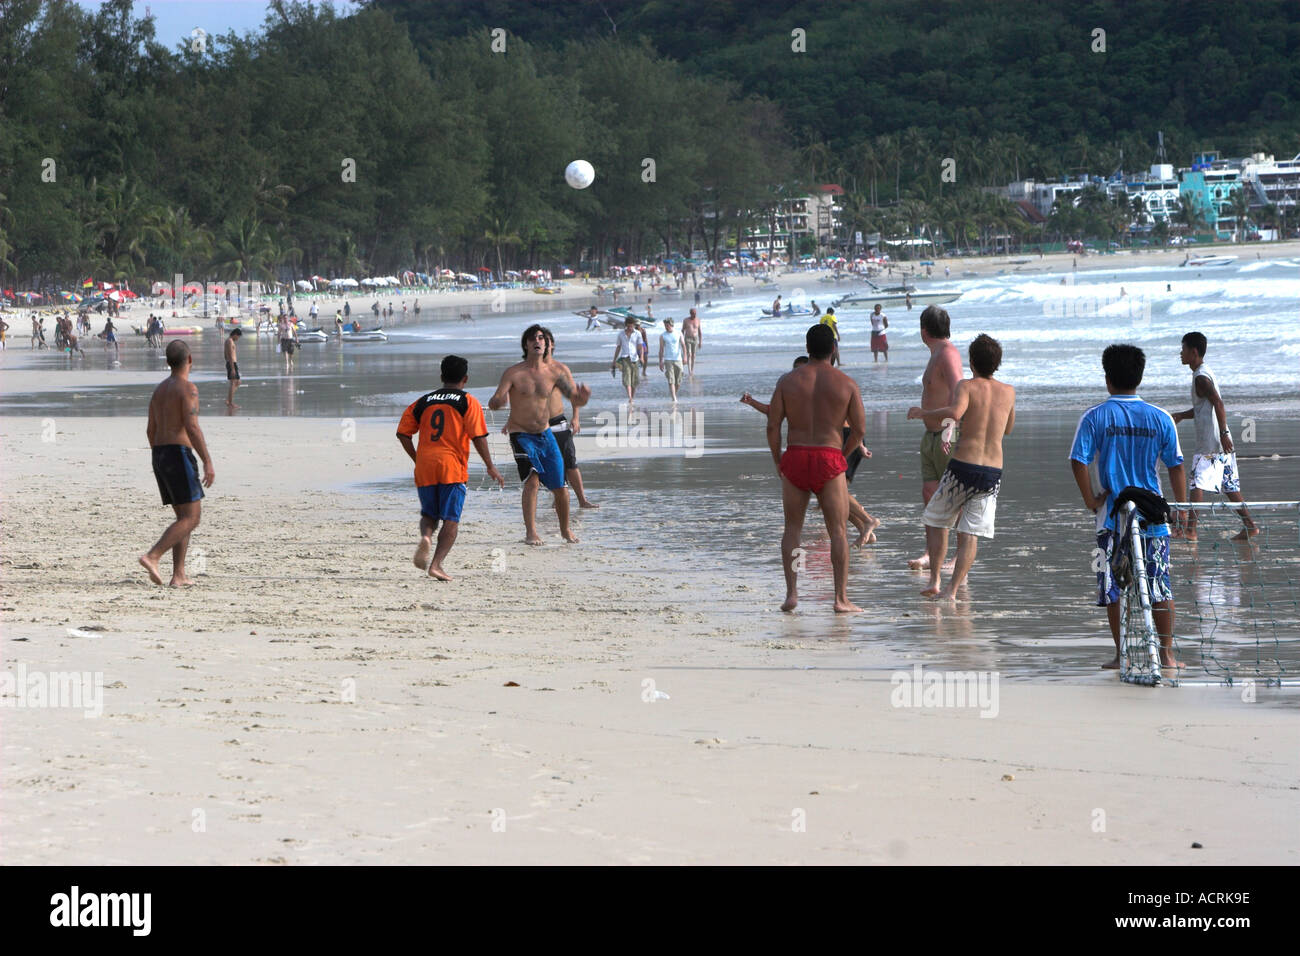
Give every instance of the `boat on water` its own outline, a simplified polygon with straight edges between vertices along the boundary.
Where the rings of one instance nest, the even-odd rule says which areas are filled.
[[[549,295],[559,294],[562,291],[560,287],[548,285],[537,285],[539,286],[534,286],[532,291],[536,294]]]
[[[833,303],[835,308],[872,308],[878,303],[884,308],[894,308],[908,305],[909,299],[911,307],[948,304],[961,298],[962,292],[945,293],[889,292],[883,291],[848,295]]]
[[[629,307],[618,307],[608,310],[602,310],[602,315],[606,317],[604,321],[613,328],[621,328],[628,317],[633,318],[639,326],[652,327],[656,325],[657,320],[651,317],[632,312]]]
[[[371,329],[359,331],[350,331],[346,330],[340,335],[343,342],[386,342],[388,337],[382,328],[375,327]]]
[[[329,335],[320,327],[308,330],[304,330],[300,329],[297,335],[299,343],[323,343],[328,341]]]
[[[674,287],[661,287],[654,293],[657,295],[667,297],[682,297],[682,291]]]
[[[1180,265],[1186,266],[1201,267],[1227,266],[1236,261],[1236,256],[1211,255],[1188,259]]]
[[[794,318],[807,316],[811,316],[815,313],[809,308],[805,307],[798,307],[794,308],[783,308],[775,315],[771,309],[762,309],[762,313],[761,319],[773,319]]]

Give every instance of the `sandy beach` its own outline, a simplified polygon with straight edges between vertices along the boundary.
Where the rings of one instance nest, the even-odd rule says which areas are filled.
[[[67,708],[0,708],[0,855],[6,863],[130,864],[503,863],[1068,863],[1101,864],[1297,863],[1293,816],[1300,759],[1294,746],[1295,696],[1280,691],[1243,704],[1240,689],[1155,690],[1126,686],[1101,672],[1064,681],[1002,681],[994,719],[970,707],[895,707],[895,667],[849,651],[852,624],[819,605],[780,619],[781,639],[766,635],[774,613],[723,567],[679,581],[638,577],[633,611],[624,561],[609,559],[618,523],[580,517],[581,545],[562,546],[551,514],[540,523],[547,547],[522,545],[513,481],[495,519],[474,482],[446,585],[430,581],[409,563],[415,540],[414,494],[358,494],[356,485],[396,473],[391,422],[361,421],[348,442],[334,420],[207,419],[218,474],[190,551],[199,586],[183,592],[151,586],[133,561],[166,524],[149,469],[142,418],[58,419],[55,441],[43,441],[40,417],[0,417],[3,669],[102,673],[102,716]],[[916,664],[979,667],[982,658],[917,646]]]
[[[596,304],[608,308],[614,300],[593,296],[597,285],[618,285],[628,290],[618,297],[618,305],[639,307],[651,296],[663,311],[684,314],[692,305],[693,291],[688,281],[681,297],[654,296],[647,282],[643,293],[633,293],[631,280],[606,280],[571,278],[559,281],[560,293],[544,295],[525,289],[387,289],[343,295],[327,293],[295,294],[295,309],[301,321],[309,325],[308,311],[313,301],[318,307],[317,324],[332,330],[335,311],[350,303],[353,317],[367,328],[377,324],[390,328],[422,321],[549,310],[574,311]],[[1022,274],[1029,277],[1038,272],[1100,272],[1139,267],[1176,267],[1191,255],[1223,255],[1262,260],[1300,257],[1300,240],[1278,242],[1218,243],[1179,247],[1120,250],[1112,254],[1079,255],[1063,253],[934,258],[930,282],[951,281],[1003,274]],[[201,305],[187,309],[173,308],[170,299],[159,309],[159,300],[145,297],[131,304],[117,324],[129,334],[130,325],[144,325],[150,312],[161,312],[170,324],[210,324],[213,320],[203,318]],[[783,289],[813,283],[834,273],[827,270],[804,271],[778,265],[774,273]],[[10,306],[9,313],[23,321],[9,318],[11,340],[25,345],[31,329],[25,320],[31,308]],[[880,274],[886,280],[902,276],[925,280],[924,267],[914,260],[896,263],[892,270]],[[811,289],[813,296],[825,293],[826,299],[866,284],[856,278]],[[734,276],[730,279],[738,294],[757,289],[754,279]],[[376,301],[384,308],[391,303],[396,314],[376,321],[369,307]],[[403,302],[413,310],[416,299],[421,303],[421,315],[401,316]],[[63,311],[74,307],[54,304],[35,311]],[[103,317],[97,313],[91,320],[95,331],[103,327]],[[263,296],[259,301],[264,304],[275,303],[277,297]],[[242,313],[252,315],[255,310],[248,306]]]

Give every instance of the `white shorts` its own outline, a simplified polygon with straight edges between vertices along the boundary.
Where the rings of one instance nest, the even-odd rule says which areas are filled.
[[[1240,492],[1240,482],[1235,453],[1221,454],[1207,456],[1198,454],[1193,457],[1191,479],[1191,488],[1213,493]]]
[[[957,459],[950,459],[941,477],[938,487],[927,505],[922,518],[924,524],[931,527],[955,528],[960,532],[993,539],[997,496],[1000,487],[1001,469],[987,466],[972,465]]]

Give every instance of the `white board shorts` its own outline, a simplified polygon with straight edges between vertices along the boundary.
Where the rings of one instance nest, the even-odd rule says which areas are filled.
[[[1216,493],[1240,492],[1240,482],[1235,453],[1207,455],[1195,454],[1192,463],[1191,488]]]
[[[997,496],[1000,485],[1002,469],[985,466],[972,465],[957,459],[950,459],[934,494],[927,505],[922,518],[924,524],[931,527],[940,527],[981,537],[993,538]]]

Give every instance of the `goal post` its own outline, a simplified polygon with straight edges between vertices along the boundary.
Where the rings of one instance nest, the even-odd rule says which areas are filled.
[[[1151,617],[1149,585],[1145,573],[1126,578],[1121,596],[1121,676],[1125,681],[1149,685],[1232,685],[1248,682],[1276,686],[1300,686],[1300,501],[1235,502],[1222,501],[1172,504],[1174,512],[1195,511],[1197,519],[1197,541],[1171,540],[1170,574],[1175,610],[1174,656],[1185,666],[1176,672],[1160,666],[1158,639]],[[1136,547],[1127,556],[1135,571],[1144,566],[1142,548]],[[1259,531],[1248,536],[1243,510]],[[1136,521],[1135,512],[1127,511],[1124,521]]]

